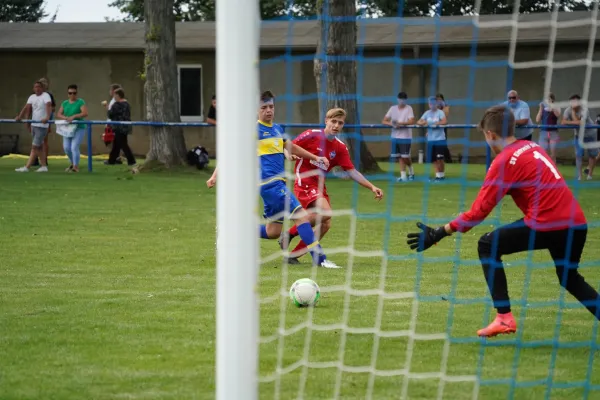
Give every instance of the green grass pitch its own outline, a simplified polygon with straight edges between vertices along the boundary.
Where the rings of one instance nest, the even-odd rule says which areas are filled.
[[[95,173],[65,174],[63,162],[51,160],[49,174],[15,174],[21,160],[0,159],[0,400],[13,399],[212,399],[215,391],[215,192],[205,188],[208,172],[185,171],[132,175],[123,167],[110,168],[95,162]],[[343,251],[329,256],[344,269],[312,271],[307,265],[284,267],[279,258],[263,263],[258,284],[261,298],[260,334],[264,338],[276,338],[260,345],[259,375],[269,381],[278,366],[287,372],[278,381],[260,383],[260,399],[293,399],[301,392],[304,399],[330,399],[337,392],[341,399],[365,399],[372,384],[372,399],[400,399],[404,376],[372,376],[367,372],[353,372],[354,367],[372,367],[381,372],[408,369],[407,394],[410,399],[436,399],[440,386],[439,371],[451,376],[470,376],[480,371],[482,379],[505,383],[479,387],[479,399],[505,399],[511,393],[520,399],[583,399],[585,379],[600,385],[600,364],[594,356],[597,337],[595,320],[580,305],[563,308],[557,328],[557,305],[527,308],[525,318],[521,305],[513,306],[521,330],[518,335],[489,340],[485,346],[474,334],[487,321],[487,304],[467,300],[488,298],[475,247],[479,236],[492,228],[493,218],[465,235],[448,238],[421,257],[409,253],[404,239],[415,223],[401,218],[418,215],[441,219],[458,214],[463,193],[468,206],[478,190],[474,185],[463,191],[459,184],[426,185],[419,183],[401,185],[383,180],[378,182],[388,198],[378,204],[369,192],[344,180],[332,180],[328,185],[334,210],[350,209],[356,192],[358,217],[352,239],[351,216],[334,217],[330,234],[321,242],[326,249],[340,249],[351,244],[358,253],[353,258]],[[562,293],[547,253],[506,257],[509,286],[513,301],[531,304],[557,300]],[[287,297],[277,297],[299,278],[312,276],[322,288],[321,303],[314,309],[296,309]],[[593,263],[600,260],[600,234],[596,227],[589,231],[582,273],[596,287],[600,279],[600,269]],[[589,221],[599,221],[598,187],[583,182],[577,194]],[[471,399],[474,382],[447,382],[443,388],[443,399]],[[481,165],[453,165],[448,168],[449,177],[481,180],[485,171]],[[424,298],[417,305],[411,297],[383,299],[376,294],[362,296],[347,294],[345,287],[363,295],[365,290],[384,289],[386,293],[417,293]],[[521,216],[509,198],[492,217],[506,223]],[[316,328],[332,324],[332,330],[293,330],[311,315]],[[413,321],[418,337],[387,337],[385,332],[409,330]],[[275,242],[261,241],[262,257],[266,258],[280,250]],[[428,335],[448,332],[456,340],[445,349],[445,341]],[[387,242],[388,260],[364,253],[382,250]],[[584,343],[570,348],[552,346],[553,337],[564,343]],[[527,263],[545,263],[549,268],[526,269]],[[304,358],[310,368],[288,368]],[[572,181],[573,166],[560,169]],[[522,345],[495,343],[519,338]],[[287,332],[282,343],[278,337],[279,328]],[[564,299],[571,305],[575,301],[568,293]],[[598,391],[588,393],[590,399],[600,396]],[[423,175],[424,166],[417,166],[417,175]],[[342,362],[341,372],[331,363]]]

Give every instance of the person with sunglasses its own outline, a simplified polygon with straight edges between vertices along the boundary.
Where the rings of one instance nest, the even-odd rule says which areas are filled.
[[[508,106],[514,114],[516,126],[515,131],[515,138],[519,140],[523,140],[532,141],[533,128],[520,127],[526,125],[532,125],[532,121],[530,115],[530,110],[529,106],[526,102],[521,100],[516,90],[510,90],[507,95],[507,101],[502,104]]]
[[[84,100],[78,97],[78,86],[74,84],[68,85],[68,99],[62,102],[57,115],[58,119],[66,120],[70,125],[77,120],[81,121],[88,116],[88,111],[87,106]],[[71,164],[66,170],[66,172],[79,172],[80,152],[80,146],[85,134],[86,124],[75,124],[72,132],[63,134],[63,147],[66,154],[71,162]]]

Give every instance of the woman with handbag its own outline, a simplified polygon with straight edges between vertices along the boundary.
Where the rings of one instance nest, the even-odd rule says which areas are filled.
[[[112,148],[108,160],[105,164],[112,165],[117,163],[116,161],[121,151],[122,150],[130,167],[136,164],[135,158],[128,144],[128,136],[131,132],[131,125],[111,124],[110,125],[114,133],[114,138]],[[115,98],[115,102],[110,108],[107,113],[111,121],[131,121],[131,110],[129,104],[125,99],[125,94],[122,88],[114,90]]]
[[[85,134],[86,124],[73,124],[74,121],[81,120],[88,116],[88,112],[86,104],[84,100],[78,97],[78,86],[74,84],[68,86],[68,99],[62,102],[57,114],[58,119],[62,120],[66,120],[66,123],[57,124],[57,133],[63,136],[63,147],[65,152],[72,164],[66,170],[66,172],[79,172],[80,152],[80,146]]]

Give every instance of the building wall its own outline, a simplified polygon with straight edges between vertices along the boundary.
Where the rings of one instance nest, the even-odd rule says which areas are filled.
[[[393,52],[367,51],[357,65],[358,83],[358,107],[362,124],[379,124],[387,109],[396,103],[396,94],[405,90],[413,101],[441,91],[449,102],[460,100],[461,104],[452,105],[448,123],[457,124],[475,124],[489,105],[503,101],[508,87],[516,89],[525,101],[541,101],[548,70],[544,67],[524,68],[519,63],[546,59],[547,46],[517,48],[512,76],[507,66],[484,64],[508,59],[509,48],[479,48],[471,58],[469,49],[440,49],[439,62],[475,61],[469,65],[403,65],[413,57],[412,49],[395,56]],[[143,62],[143,53],[124,52],[104,53],[100,52],[78,53],[57,52],[31,53],[0,53],[0,85],[3,94],[0,98],[0,117],[13,118],[25,103],[35,79],[45,76],[51,80],[51,89],[59,105],[66,97],[66,86],[71,83],[79,84],[79,94],[88,104],[90,119],[103,120],[106,116],[100,101],[108,99],[108,86],[115,81],[122,84],[132,108],[132,119],[145,120],[143,82],[139,77]],[[262,52],[260,72],[260,88],[273,90],[277,97],[277,118],[280,123],[316,123],[319,119],[317,92],[310,55],[298,53],[286,58],[281,52]],[[600,75],[598,68],[586,70],[585,66],[552,69],[550,87],[560,101],[566,101],[573,92],[583,94],[586,78],[590,83],[589,101],[600,101]],[[178,52],[177,59],[178,64],[201,64],[203,68],[203,108],[207,109],[216,86],[214,52]],[[215,128],[184,128],[188,148],[200,144],[208,147],[211,154],[215,153]],[[454,129],[449,131],[450,139],[468,139],[472,147],[468,149],[469,156],[480,158],[486,153],[481,138],[475,130]],[[561,67],[560,61],[586,60],[587,44],[555,47],[554,66]],[[369,146],[377,157],[386,157],[389,152],[388,130],[364,129],[362,134],[371,136]],[[135,127],[130,143],[134,152],[141,155],[147,153],[149,142],[148,127]],[[20,152],[27,153],[30,140],[29,135],[22,124],[0,124],[0,133],[21,134]],[[108,151],[100,139],[104,126],[94,126],[92,148],[94,154]],[[61,136],[51,135],[50,144],[51,154],[63,154]],[[461,144],[451,146],[453,154],[465,154],[468,150]],[[559,152],[559,157],[571,159],[573,150],[569,147]],[[424,104],[412,104],[417,119],[424,109]],[[431,51],[421,51],[419,58],[431,58]],[[571,132],[565,131],[560,133],[565,140],[571,138]],[[531,107],[531,115],[535,119],[538,107]],[[422,134],[422,130],[415,130],[414,137]],[[600,58],[598,49],[595,54],[596,61]],[[591,109],[594,117],[599,110]],[[297,129],[289,132],[293,134],[301,131]],[[219,118],[227,116],[219,112]],[[87,144],[81,149],[87,152]]]
[[[586,66],[550,69],[545,67],[533,67],[523,63],[547,60],[547,46],[531,47],[520,46],[516,48],[512,77],[509,68],[491,65],[485,68],[455,67],[439,67],[439,91],[445,94],[446,100],[463,99],[468,101],[467,105],[452,106],[448,123],[459,124],[477,124],[484,111],[490,104],[505,101],[508,88],[518,90],[520,98],[526,101],[539,103],[543,98],[546,78],[549,78],[549,90],[555,94],[557,102],[567,102],[572,93],[584,94]],[[560,62],[567,61],[586,60],[588,48],[587,44],[556,47],[552,65],[560,67]],[[467,131],[463,130],[451,130],[450,138],[460,139],[468,138],[475,147],[468,149],[471,156],[480,156],[484,154],[485,148],[480,133],[472,129]],[[475,59],[480,67],[486,62],[509,59],[509,48],[505,48],[478,50]],[[600,92],[594,89],[600,87],[600,69],[589,68],[589,94],[588,101],[600,102]],[[458,51],[441,51],[440,60],[464,60],[469,58],[469,50]],[[558,158],[569,162],[573,160],[573,149],[571,145],[559,149]],[[572,130],[561,130],[560,134],[564,145],[574,136]],[[465,154],[466,148],[462,145],[451,145],[453,153]],[[540,106],[530,105],[531,118],[534,124]],[[594,120],[600,109],[591,107],[590,110]],[[539,130],[534,132],[534,141],[539,139]],[[600,59],[600,51],[596,50],[595,59]],[[565,110],[564,104],[560,109]]]

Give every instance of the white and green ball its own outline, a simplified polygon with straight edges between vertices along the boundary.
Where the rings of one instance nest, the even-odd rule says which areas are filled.
[[[305,307],[312,306],[316,305],[320,298],[320,289],[316,282],[308,278],[303,278],[294,282],[291,287],[289,292],[290,298],[294,304],[298,307]]]

